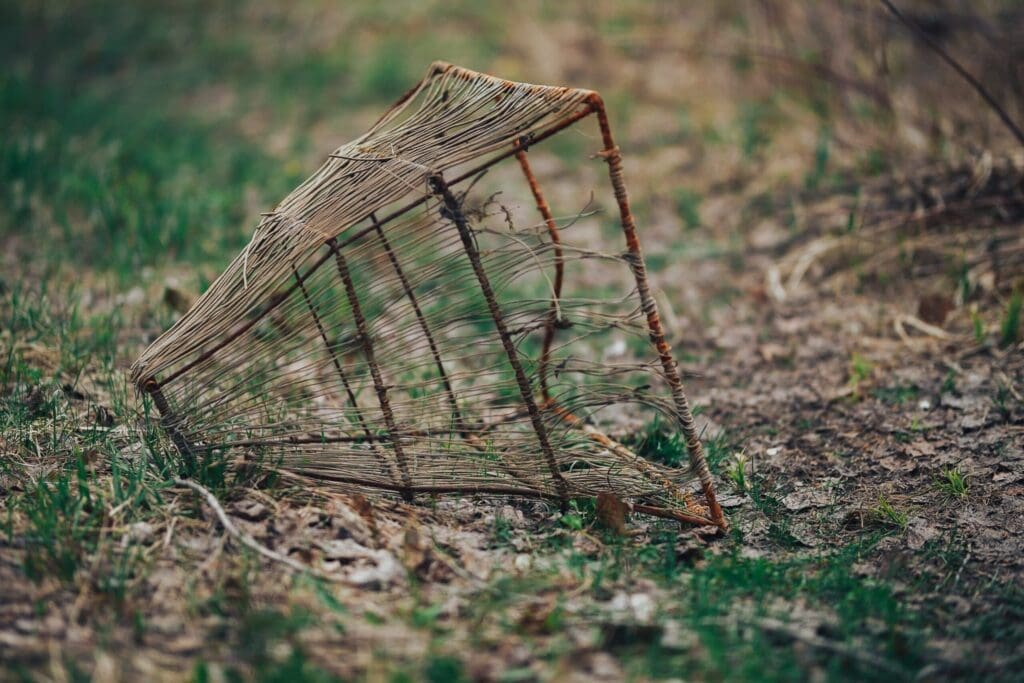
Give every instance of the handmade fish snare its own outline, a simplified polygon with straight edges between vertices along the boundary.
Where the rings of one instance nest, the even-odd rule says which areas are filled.
[[[601,98],[593,91],[512,82],[439,62],[365,134],[333,152],[320,169],[261,219],[250,243],[187,313],[149,347],[132,368],[132,381],[152,399],[167,435],[187,463],[222,456],[253,461],[332,485],[394,492],[409,501],[426,494],[541,496],[565,505],[572,499],[611,493],[641,512],[701,525],[725,526],[687,398],[659,316],[623,179],[622,163]],[[584,152],[606,163],[613,196],[607,205],[554,172],[562,214],[553,211],[530,165],[530,151],[593,115],[598,134],[571,136],[558,155],[579,154],[580,142],[601,147]],[[643,444],[627,438],[631,428],[654,422],[685,446],[689,465],[668,467],[639,456]],[[609,245],[610,228],[625,237],[625,247]],[[549,154],[547,166],[565,165]]]

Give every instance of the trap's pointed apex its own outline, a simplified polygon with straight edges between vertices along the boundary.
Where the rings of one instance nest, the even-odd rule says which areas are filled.
[[[362,136],[337,148],[319,169],[262,218],[249,244],[182,318],[158,338],[132,367],[131,378],[152,400],[175,447],[191,462],[218,453],[274,462],[277,468],[346,487],[398,492],[411,501],[419,492],[540,496],[566,504],[570,499],[609,493],[637,502],[637,510],[693,524],[725,526],[674,360],[660,327],[622,177],[621,165],[600,97],[594,91],[515,82],[437,61],[426,74]],[[596,112],[612,186],[630,253],[614,259],[568,230],[587,212],[556,220],[527,159],[528,150]],[[651,462],[602,430],[604,415],[638,416],[647,411],[678,427],[692,463],[686,471]],[[632,365],[600,360],[602,344],[626,333],[639,339],[636,349],[662,365],[658,373],[639,356]],[[589,270],[605,268],[600,281],[624,288],[618,297],[562,288],[585,259]],[[527,183],[515,185],[506,173],[492,194],[472,195],[484,170],[515,158]],[[688,471],[700,480],[680,486]]]
[[[427,72],[427,78],[442,73],[449,68],[453,66],[453,64],[444,60],[434,60],[431,64]]]
[[[424,78],[417,87],[437,76],[447,73],[451,73],[465,79],[483,79],[507,88],[520,88],[532,93],[549,92],[560,94],[572,92],[579,95],[585,100],[591,100],[596,97],[595,103],[602,104],[598,92],[589,89],[510,80],[485,72],[479,71],[442,60],[436,60],[429,67]]]

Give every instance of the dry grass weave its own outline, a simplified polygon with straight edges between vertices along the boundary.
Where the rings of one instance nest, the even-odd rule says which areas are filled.
[[[426,76],[364,135],[336,150],[319,170],[262,219],[250,243],[186,315],[152,345],[132,367],[133,381],[153,398],[166,431],[184,458],[193,460],[225,452],[347,487],[392,490],[411,500],[419,493],[536,495],[561,501],[607,492],[634,503],[636,510],[700,524],[723,525],[690,409],[649,288],[616,148],[600,97],[592,91],[516,83],[436,62]],[[529,164],[528,150],[594,113],[604,148],[590,151],[606,163],[625,244],[597,249],[592,225],[607,214],[583,200],[564,216],[554,216]],[[654,415],[688,447],[688,468],[652,464],[606,434],[626,416],[650,420]],[[590,268],[608,288],[571,284]],[[502,193],[478,191],[496,177]],[[625,345],[636,357],[606,352]]]

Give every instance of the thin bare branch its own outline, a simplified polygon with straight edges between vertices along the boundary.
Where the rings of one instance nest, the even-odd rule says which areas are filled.
[[[989,92],[979,80],[969,72],[919,26],[902,13],[890,0],[880,0],[881,4],[902,23],[906,26],[923,42],[970,84],[973,88],[995,112],[1021,145],[1024,145],[1024,133],[994,97]]]

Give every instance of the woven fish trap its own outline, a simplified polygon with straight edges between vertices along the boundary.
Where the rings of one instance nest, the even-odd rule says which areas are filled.
[[[216,458],[259,463],[310,480],[310,484],[401,495],[406,501],[435,494],[537,496],[566,505],[572,499],[611,493],[638,512],[700,525],[725,526],[682,381],[658,315],[623,177],[622,163],[601,98],[595,91],[517,83],[439,62],[362,136],[338,148],[312,176],[263,216],[249,244],[185,315],[151,345],[132,367],[131,379],[156,405],[163,430],[186,463]],[[654,420],[686,449],[687,461],[673,468],[643,459],[623,436]],[[550,203],[530,164],[531,150],[569,135],[558,156],[578,155],[579,178],[551,155],[541,156],[557,186]],[[576,134],[573,125],[596,117],[597,131]],[[607,181],[592,170],[606,165]]]

